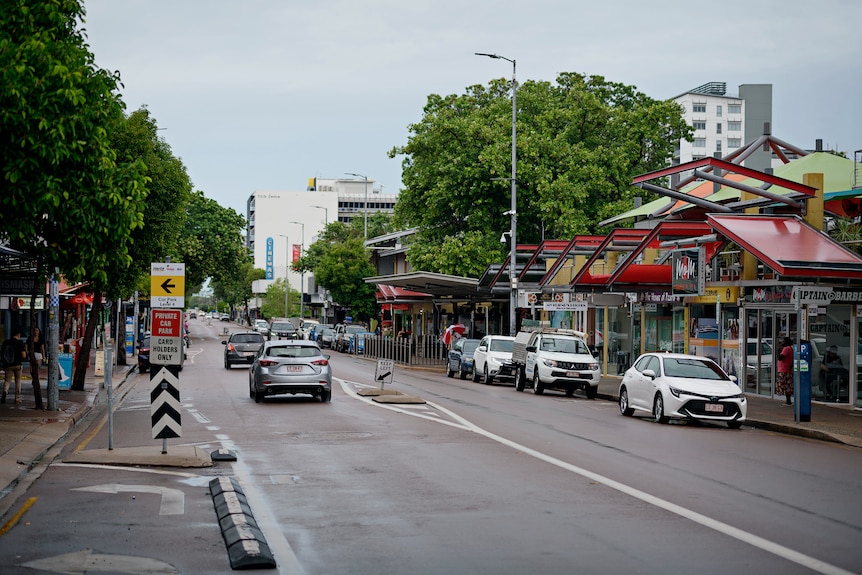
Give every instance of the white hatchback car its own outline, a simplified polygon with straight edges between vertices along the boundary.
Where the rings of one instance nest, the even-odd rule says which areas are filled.
[[[515,367],[512,361],[512,351],[515,338],[510,336],[496,335],[485,335],[474,352],[474,366],[472,380],[476,382],[481,381],[486,384],[491,384],[494,379],[509,379],[514,380],[515,372]]]
[[[716,422],[725,422],[731,429],[738,429],[746,419],[747,407],[746,397],[739,387],[735,377],[729,376],[712,360],[702,356],[657,352],[642,354],[625,373],[619,388],[619,409],[623,415],[630,416],[637,412],[650,414],[658,423],[666,423],[670,418]]]

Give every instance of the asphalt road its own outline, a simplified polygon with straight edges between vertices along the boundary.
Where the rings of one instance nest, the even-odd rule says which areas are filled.
[[[232,573],[207,486],[212,477],[232,477],[242,485],[282,574],[593,573],[641,572],[646,573],[859,573],[862,494],[857,486],[862,464],[861,450],[748,428],[656,424],[647,420],[621,417],[614,403],[553,394],[538,397],[503,385],[490,386],[445,377],[443,373],[396,370],[392,388],[427,401],[416,405],[381,405],[355,393],[372,385],[374,364],[334,352],[332,359],[337,380],[330,405],[304,397],[272,399],[256,405],[248,396],[247,370],[223,368],[218,323],[192,322],[192,355],[180,377],[184,432],[168,444],[235,451],[239,459],[202,469],[124,468],[67,463],[72,453],[107,447],[107,422],[100,418],[67,443],[16,501],[21,520],[0,537],[2,573]],[[140,375],[117,400],[112,435],[115,447],[161,444],[150,437],[149,375]]]

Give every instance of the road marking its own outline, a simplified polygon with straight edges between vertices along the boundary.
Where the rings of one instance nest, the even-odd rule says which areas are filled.
[[[89,549],[32,561],[23,564],[22,566],[37,570],[74,575],[81,575],[98,572],[159,575],[170,575],[179,574],[178,570],[170,564],[151,558],[120,555],[98,554]]]
[[[168,488],[151,485],[102,484],[87,487],[75,488],[71,489],[77,491],[116,494],[121,492],[134,493],[148,493],[160,495],[161,497],[160,515],[180,515],[184,514],[184,492],[178,489]]]
[[[563,461],[483,429],[444,407],[432,402],[426,404],[451,417],[456,423],[432,418],[422,414],[370,401],[354,392],[345,380],[339,380],[344,391],[350,396],[375,406],[384,408],[474,432],[540,460],[581,476],[711,529],[822,574],[829,575],[853,575],[853,573],[815,558],[803,554],[774,542],[647,493],[609,478]]]

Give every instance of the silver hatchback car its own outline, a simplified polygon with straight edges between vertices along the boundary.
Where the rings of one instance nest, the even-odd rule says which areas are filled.
[[[249,395],[258,403],[268,396],[288,394],[308,394],[319,398],[323,402],[331,402],[331,386],[332,374],[328,354],[324,354],[315,342],[304,340],[274,340],[265,342],[255,357],[249,372]]]

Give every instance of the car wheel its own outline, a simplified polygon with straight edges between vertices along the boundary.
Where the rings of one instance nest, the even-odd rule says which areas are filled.
[[[538,368],[536,368],[534,372],[533,383],[533,393],[536,395],[542,395],[544,392],[544,387],[540,379],[539,374]]]
[[[225,369],[231,369],[231,365],[229,361],[225,357],[224,364]]]
[[[264,397],[264,393],[255,389],[254,392],[254,399],[256,403],[259,403],[263,401]]]
[[[598,394],[598,386],[587,385],[584,389],[585,393],[587,399],[595,399]]]
[[[564,391],[566,397],[573,397],[574,395],[574,388],[566,388]]]
[[[320,397],[321,401],[325,403],[329,403],[331,400],[331,390],[327,391],[325,391],[321,393]]]
[[[478,370],[477,370],[475,365],[474,364],[474,369],[472,373],[472,378],[471,378],[474,383],[479,382],[480,378]]]
[[[627,390],[626,388],[621,388],[619,396],[619,405],[620,413],[624,416],[633,416],[634,410],[629,406]]]
[[[487,385],[491,385],[493,381],[493,377],[489,375],[488,371],[487,364],[484,366],[483,375],[483,383]]]
[[[727,424],[728,428],[733,429],[740,429],[740,428],[742,424],[739,420],[732,420],[727,422]]]
[[[465,380],[468,374],[467,372],[462,370],[463,366],[459,366],[459,376],[461,380]]]
[[[523,392],[525,388],[525,381],[526,377],[522,367],[515,367],[515,387],[516,391]]]
[[[665,415],[664,410],[663,398],[661,393],[657,393],[654,400],[653,412],[654,420],[658,423],[664,424],[668,422],[668,417]]]
[[[255,396],[254,389],[251,385],[249,388],[249,397],[253,399]]]

